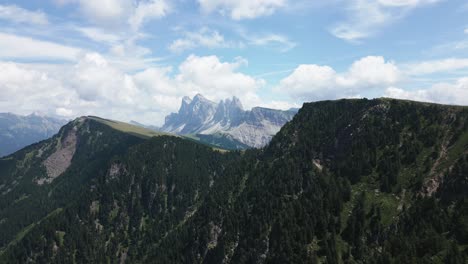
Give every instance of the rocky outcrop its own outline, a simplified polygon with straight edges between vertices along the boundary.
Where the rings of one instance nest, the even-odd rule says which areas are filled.
[[[183,98],[180,109],[178,113],[173,113],[166,117],[165,123],[161,129],[166,132],[181,134],[197,134],[206,135],[223,134],[241,143],[251,147],[262,147],[269,143],[273,135],[275,135],[286,122],[290,121],[297,111],[293,110],[284,111],[259,107],[255,107],[249,111],[244,110],[242,104],[238,98],[234,97],[231,99],[222,100],[217,104],[209,100],[198,94],[192,100],[188,97]]]
[[[36,180],[37,184],[41,185],[45,183],[50,183],[56,178],[65,172],[71,164],[74,155],[76,150],[77,140],[77,134],[78,128],[76,124],[60,138],[55,151],[45,160],[44,160],[43,164],[46,169],[47,174],[47,178],[43,178]],[[78,123],[83,122],[79,120]]]

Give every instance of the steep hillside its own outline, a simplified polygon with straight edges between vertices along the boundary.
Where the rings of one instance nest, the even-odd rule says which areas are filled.
[[[128,133],[114,129],[106,124],[106,120],[84,117],[76,120],[63,127],[57,135],[49,139],[30,146],[9,156],[0,159],[0,248],[5,246],[13,240],[21,239],[22,235],[50,213],[56,212],[73,200],[76,195],[80,194],[82,188],[86,188],[92,179],[98,174],[112,157],[116,155],[123,155],[129,147],[144,141],[141,135],[134,132]]]
[[[225,147],[231,149],[244,149],[250,147],[264,147],[285,123],[292,119],[297,111],[293,110],[289,111],[283,111],[259,107],[255,107],[250,111],[245,111],[239,99],[235,97],[221,101],[217,104],[209,100],[198,94],[192,99],[184,96],[180,109],[178,113],[173,113],[166,117],[165,123],[161,129],[163,131],[185,135],[194,135],[203,142],[210,143],[217,142],[220,147]]]
[[[23,148],[29,145],[51,137],[59,131],[60,127],[64,125],[67,121],[54,118],[41,116],[36,114],[32,114],[27,116],[21,116],[8,113],[0,113],[0,157],[10,154]]]
[[[94,262],[127,263],[466,263],[468,252],[468,156],[468,108],[387,99],[365,100],[328,101],[305,104],[293,120],[285,125],[266,148],[241,152],[220,153],[198,144],[179,138],[162,136],[145,141],[132,147],[124,154],[110,159],[75,199],[19,233],[1,255],[3,262],[86,263]],[[0,164],[1,171],[8,171],[8,165]]]
[[[157,259],[162,262],[229,263],[465,263],[467,254],[467,198],[468,108],[381,99],[377,100],[346,100],[305,104],[296,117],[281,130],[265,151],[256,155],[247,169],[219,184],[204,207],[183,230],[154,248],[152,255],[143,260]]]

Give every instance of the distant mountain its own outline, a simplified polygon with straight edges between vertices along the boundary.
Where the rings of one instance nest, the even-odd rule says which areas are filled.
[[[35,113],[27,116],[22,116],[9,113],[0,113],[0,157],[14,152],[26,146],[48,138],[52,136],[58,132],[61,126],[63,126],[67,121],[50,117],[43,116]]]
[[[355,99],[306,103],[291,122],[287,123],[265,148],[242,151],[223,151],[177,136],[169,136],[136,126],[96,117],[81,117],[67,124],[54,136],[0,159],[0,263],[198,263],[202,264],[241,263],[443,263],[466,264],[468,257],[468,107],[440,105],[388,99],[363,100]]]
[[[190,134],[204,140],[215,141],[220,138],[227,142],[236,148],[255,147],[264,147],[286,122],[290,121],[297,112],[295,109],[284,111],[259,107],[255,107],[250,111],[244,110],[242,104],[238,98],[234,97],[231,99],[222,100],[218,103],[213,102],[198,94],[192,100],[188,97],[184,97],[178,113],[173,113],[166,117],[165,122],[161,129],[162,131],[186,135]]]
[[[160,127],[152,125],[146,125],[133,120],[132,119],[129,123],[129,124],[142,127],[145,128],[156,131],[160,131],[161,129]]]

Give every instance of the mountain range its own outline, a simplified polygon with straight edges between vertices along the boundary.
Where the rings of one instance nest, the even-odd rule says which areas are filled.
[[[284,124],[292,119],[298,110],[294,109],[283,111],[259,107],[255,107],[250,110],[244,110],[242,104],[238,98],[234,97],[231,99],[222,100],[218,103],[213,102],[198,94],[192,99],[184,96],[178,113],[173,113],[166,117],[164,125],[161,128],[162,131],[185,135],[191,135],[207,143],[214,143],[224,141],[221,145],[226,145],[228,141],[232,148],[236,148],[241,149],[251,147],[259,148],[265,146]]]
[[[44,116],[36,113],[26,116],[22,116],[9,113],[0,113],[0,157],[10,154],[26,146],[51,137],[59,131],[59,129],[68,121]]]
[[[264,148],[241,151],[223,151],[184,137],[164,134],[136,126],[95,117],[81,117],[67,124],[52,138],[27,147],[0,160],[0,263],[461,263],[467,263],[468,252],[468,107],[431,104],[382,98],[373,100],[359,99],[306,103],[292,120],[285,125]]]

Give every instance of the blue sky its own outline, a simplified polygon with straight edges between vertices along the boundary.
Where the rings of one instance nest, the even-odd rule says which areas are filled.
[[[307,101],[357,97],[392,97],[453,104],[468,104],[468,3],[460,0],[336,0],[322,1],[302,0],[92,0],[0,1],[0,111],[27,114],[34,111],[70,118],[92,114],[126,121],[135,120],[149,124],[161,124],[167,114],[178,109],[182,96],[200,93],[215,101],[234,96],[240,97],[246,109],[257,105],[275,108],[296,107]]]

